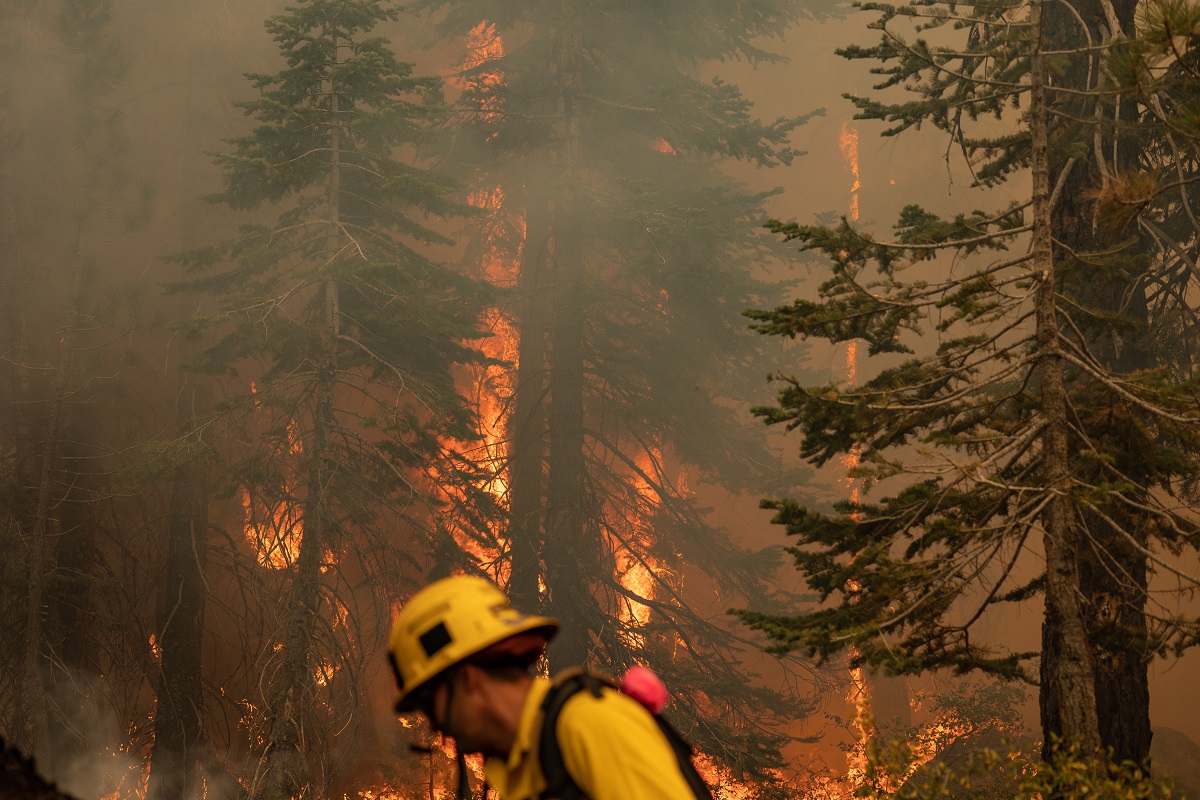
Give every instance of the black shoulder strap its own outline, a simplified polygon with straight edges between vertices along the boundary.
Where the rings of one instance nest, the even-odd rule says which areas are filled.
[[[557,737],[556,727],[559,715],[566,702],[578,692],[586,690],[599,698],[604,687],[617,688],[610,680],[574,668],[557,676],[541,707],[543,718],[538,750],[539,760],[547,786],[538,800],[583,800],[585,796],[566,768]],[[693,749],[663,716],[655,713],[654,718],[676,757],[682,773],[697,800],[714,800],[711,792],[696,769],[692,760]]]
[[[604,685],[613,686],[608,681],[578,669],[571,669],[558,675],[542,704],[542,725],[538,753],[541,769],[547,785],[539,800],[583,800],[583,792],[567,771],[557,737],[557,722],[562,709],[568,700],[581,691],[587,690],[600,697]]]

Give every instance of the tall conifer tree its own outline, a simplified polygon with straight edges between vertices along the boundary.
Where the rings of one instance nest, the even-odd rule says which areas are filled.
[[[429,246],[449,244],[423,220],[460,213],[448,181],[400,159],[428,140],[432,124],[444,113],[438,79],[414,75],[371,30],[398,14],[385,0],[306,0],[266,24],[288,66],[276,73],[250,76],[261,96],[240,104],[255,126],[217,158],[225,172],[225,189],[214,200],[274,221],[245,227],[238,239],[183,257],[198,273],[187,289],[212,293],[219,308],[205,318],[217,340],[204,356],[204,364],[235,382],[223,413],[259,444],[232,466],[248,511],[246,527],[261,565],[282,580],[273,641],[264,648],[262,715],[254,721],[260,761],[250,783],[251,796],[275,800],[324,791],[330,773],[309,759],[333,753],[321,707],[353,720],[359,648],[374,647],[379,631],[359,628],[361,602],[377,601],[375,619],[386,620],[400,574],[421,558],[445,518],[477,514],[471,495],[473,468],[450,448],[452,441],[471,437],[472,415],[453,384],[453,365],[478,358],[466,342],[476,336],[475,319],[490,293],[486,285],[462,277],[426,256]],[[340,688],[340,701],[317,707],[313,696]]]
[[[1168,319],[1151,315],[1146,290],[1162,279],[1143,237],[1106,213],[1142,157],[1147,131],[1127,124],[1161,100],[1147,83],[1121,80],[1139,47],[1133,37],[1132,5],[1080,2],[1030,6],[1020,19],[995,6],[879,5],[882,42],[874,48],[846,48],[844,56],[880,60],[881,88],[904,85],[917,95],[911,103],[855,98],[861,117],[890,121],[889,136],[926,122],[946,132],[966,156],[980,186],[994,186],[1027,166],[1035,179],[1029,200],[1006,208],[942,219],[914,205],[904,210],[890,244],[844,223],[838,228],[777,224],[775,229],[832,259],[834,276],[821,287],[821,299],[753,314],[762,333],[836,340],[866,339],[873,354],[917,353],[913,360],[891,361],[863,388],[811,387],[788,376],[777,407],[761,409],[764,418],[804,430],[803,454],[817,462],[860,448],[868,481],[914,481],[891,498],[826,515],[788,500],[773,503],[790,532],[798,536],[797,564],[834,607],[795,618],[747,614],[785,649],[797,647],[826,655],[854,644],[857,659],[904,673],[949,666],[1033,677],[1027,653],[1003,653],[973,637],[972,626],[989,607],[1047,594],[1040,669],[1042,712],[1047,754],[1058,736],[1112,749],[1117,758],[1141,761],[1149,754],[1147,656],[1190,644],[1195,622],[1161,609],[1153,629],[1146,625],[1147,571],[1172,569],[1163,555],[1188,544],[1194,529],[1170,494],[1195,482],[1194,401],[1146,335]],[[1021,105],[1027,126],[1001,138],[982,135],[975,123],[982,117],[1007,114]],[[964,30],[961,42],[936,46],[910,34],[953,24]],[[1022,565],[1022,544],[1044,532],[1045,572]],[[938,255],[968,256],[967,269],[942,277]],[[906,335],[936,333],[936,352],[926,352]],[[942,309],[936,326],[922,321],[922,309]]]

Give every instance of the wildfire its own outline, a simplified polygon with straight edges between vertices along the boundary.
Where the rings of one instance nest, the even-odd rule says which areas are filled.
[[[867,772],[869,746],[875,731],[871,713],[871,689],[868,677],[862,668],[852,668],[849,672],[850,684],[846,700],[854,710],[851,726],[855,738],[846,757],[846,785],[852,796],[862,784]],[[859,163],[859,146],[858,131],[845,121],[842,126],[839,142],[843,156],[851,171],[852,179],[850,191],[851,196],[848,216],[851,221],[859,221],[859,191],[861,187]],[[849,487],[849,498],[852,505],[857,505],[860,500],[860,487],[855,483],[853,472],[861,462],[862,445],[855,444],[841,460],[845,473],[844,481]],[[846,351],[844,384],[851,387],[857,382],[858,356],[857,341],[849,341]],[[856,521],[861,517],[858,511],[852,511],[851,518]],[[857,592],[859,587],[852,583],[848,588],[851,593]]]
[[[714,800],[749,800],[756,795],[753,787],[736,779],[728,768],[721,765],[707,755],[698,753],[692,758],[698,772],[713,792]]]
[[[244,534],[254,550],[261,566],[274,569],[285,569],[294,564],[298,556],[303,536],[303,514],[301,506],[295,502],[292,495],[299,478],[294,476],[287,479],[277,497],[268,499],[252,495],[248,487],[242,487],[242,499],[245,515]],[[291,419],[286,429],[287,441],[286,452],[291,456],[297,457],[304,452],[296,421]]]
[[[839,144],[844,158],[851,170],[853,180],[850,189],[851,198],[849,212],[849,218],[853,221],[859,221],[859,198],[858,193],[861,187],[859,167],[859,138],[858,131],[847,122],[844,122],[841,129]]]
[[[473,369],[467,377],[475,400],[481,444],[475,460],[489,468],[485,488],[503,507],[508,503],[507,463],[509,455],[508,431],[510,411],[515,391],[515,371],[518,365],[519,334],[515,321],[506,311],[495,307],[485,314],[483,322],[490,334],[477,345],[491,364]],[[526,230],[524,214],[508,209],[503,187],[483,184],[476,187],[468,197],[469,204],[484,211],[478,239],[480,246],[478,266],[484,277],[496,286],[516,286]],[[467,56],[460,68],[458,83],[476,104],[483,122],[497,123],[503,109],[504,72],[487,65],[504,57],[504,43],[494,23],[485,21],[471,29],[466,38]],[[452,533],[458,545],[481,565],[491,565],[495,579],[503,587],[507,582],[509,567],[501,557],[506,545],[502,530],[491,531],[495,546],[480,539],[476,532],[454,529]],[[486,137],[494,138],[498,131],[494,128]]]
[[[473,96],[482,121],[493,124],[502,115],[504,99],[500,91],[504,84],[504,73],[497,69],[481,69],[484,65],[502,58],[505,54],[503,39],[497,32],[495,24],[485,20],[476,25],[467,35],[466,44],[468,54],[461,67],[461,72],[464,76],[460,82],[465,93]],[[499,134],[494,130],[486,136],[490,140]]]

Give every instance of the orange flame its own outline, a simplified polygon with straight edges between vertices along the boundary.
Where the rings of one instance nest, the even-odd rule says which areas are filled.
[[[490,309],[481,320],[491,335],[479,342],[478,349],[493,363],[472,369],[467,377],[475,400],[481,446],[475,457],[476,462],[487,466],[489,476],[484,487],[505,508],[508,502],[507,462],[509,454],[507,429],[515,388],[519,335],[514,319],[501,309]],[[479,238],[482,243],[479,264],[480,271],[493,284],[507,287],[516,286],[525,235],[524,216],[507,210],[505,192],[501,186],[479,185],[468,197],[469,204],[483,211]],[[484,122],[497,122],[503,111],[503,98],[499,91],[504,85],[504,73],[487,65],[505,56],[504,43],[493,22],[484,21],[473,28],[466,36],[467,56],[461,65],[459,83],[465,93],[472,95]],[[509,566],[501,557],[506,544],[500,530],[490,531],[498,546],[485,543],[472,531],[452,529],[451,533],[459,547],[481,565],[490,567],[494,577],[502,587],[507,583]],[[498,133],[494,129],[487,137],[492,138]],[[515,247],[507,239],[516,240]]]
[[[505,54],[503,39],[497,32],[495,24],[485,20],[476,25],[467,35],[466,44],[468,54],[461,67],[462,73],[473,72],[459,80],[465,92],[474,96],[482,120],[489,123],[498,122],[503,112],[503,96],[497,91],[504,86],[504,73],[497,69],[480,69],[488,63],[502,58]],[[498,136],[498,131],[494,130],[486,136],[489,140]]]
[[[269,501],[253,496],[248,487],[242,487],[242,499],[245,515],[244,534],[254,550],[261,566],[273,569],[285,569],[294,564],[298,556],[303,536],[303,514],[301,506],[291,497],[299,478],[292,477],[283,488],[278,499]],[[304,451],[296,423],[293,419],[287,426],[287,451],[289,455],[298,456]]]
[[[846,758],[847,764],[846,785],[851,796],[862,784],[867,772],[869,744],[875,732],[871,712],[871,689],[867,676],[862,668],[852,668],[849,673],[850,685],[846,700],[855,709],[851,724],[855,739]],[[861,187],[859,163],[859,132],[848,123],[844,121],[839,138],[840,149],[852,173],[851,195],[848,216],[851,221],[859,221],[859,191]],[[856,444],[840,459],[845,472],[844,482],[848,485],[850,503],[856,506],[860,500],[860,487],[856,483],[852,473],[861,463],[862,445]],[[845,367],[845,386],[854,386],[858,378],[858,349],[856,341],[850,341],[847,345]],[[858,511],[851,511],[851,518],[856,521],[862,517]],[[852,583],[848,589],[853,593],[860,588]]]
[[[839,142],[843,156],[850,168],[853,178],[850,190],[851,198],[850,202],[849,217],[851,221],[859,221],[859,198],[858,193],[861,187],[859,167],[859,137],[857,129],[853,128],[847,121],[842,124]]]
[[[694,765],[706,784],[713,792],[714,800],[750,800],[756,794],[752,786],[736,779],[728,768],[718,763],[710,757],[704,754],[697,753],[693,758]]]

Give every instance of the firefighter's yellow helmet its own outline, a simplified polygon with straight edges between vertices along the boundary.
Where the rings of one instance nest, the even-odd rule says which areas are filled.
[[[459,663],[492,653],[518,658],[527,656],[534,661],[560,626],[554,618],[527,615],[513,608],[504,593],[494,584],[482,578],[470,576],[454,576],[437,581],[416,593],[401,609],[394,619],[389,639],[389,654],[400,692],[396,707],[398,711],[412,711],[416,693],[447,669]]]

